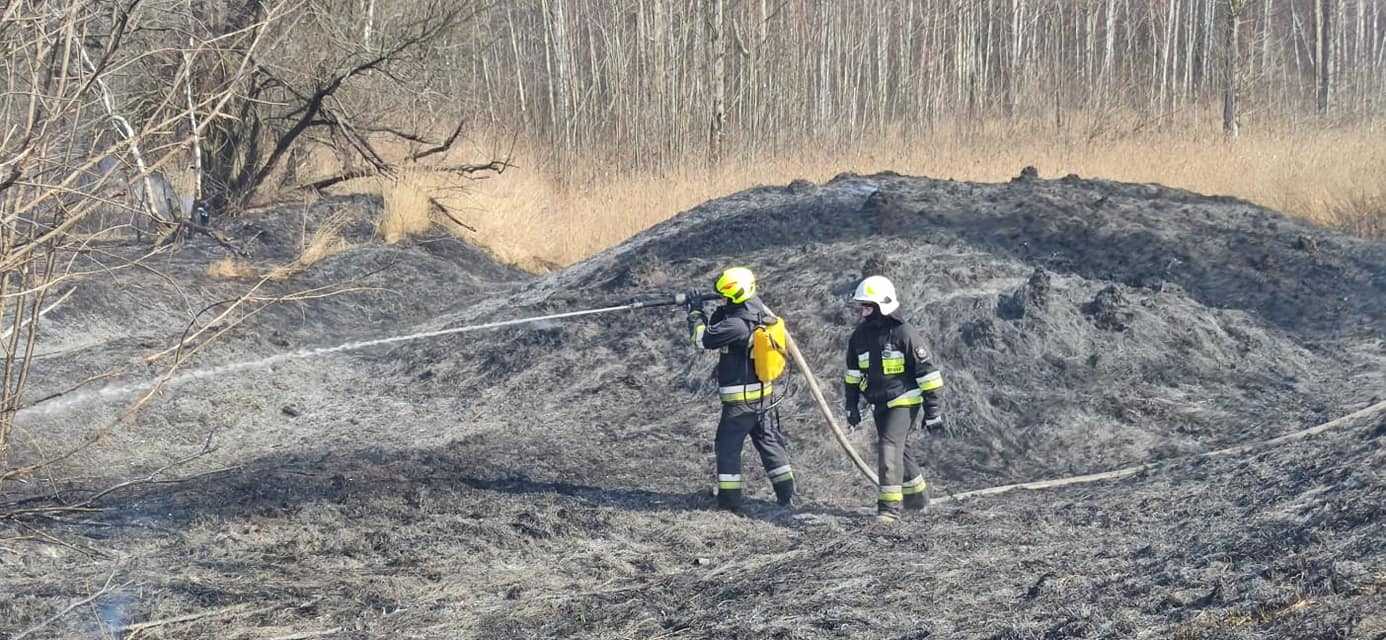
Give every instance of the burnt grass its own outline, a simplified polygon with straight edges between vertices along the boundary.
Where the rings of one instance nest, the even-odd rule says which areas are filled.
[[[362,246],[324,260],[291,282],[269,284],[267,296],[349,282],[351,293],[270,305],[194,358],[194,368],[356,340],[611,304],[706,283],[729,263],[756,269],[766,301],[783,316],[837,406],[851,290],[864,272],[886,273],[900,285],[905,313],[923,329],[946,376],[948,436],[915,441],[937,498],[967,490],[1159,462],[1152,470],[1119,480],[945,503],[888,530],[870,519],[873,497],[812,411],[801,374],[791,374],[781,411],[805,500],[798,512],[780,511],[748,446],[751,506],[740,516],[712,511],[713,357],[689,349],[676,309],[653,310],[443,337],[302,360],[205,379],[167,390],[132,422],[47,477],[5,487],[0,504],[46,497],[71,500],[197,452],[210,432],[217,449],[175,471],[185,482],[136,486],[101,500],[98,511],[0,522],[0,638],[31,627],[111,581],[123,587],[67,614],[36,637],[101,637],[102,628],[200,613],[217,614],[142,630],[150,638],[262,638],[328,631],[337,638],[1386,638],[1386,413],[1370,414],[1329,432],[1236,456],[1194,456],[1308,428],[1385,400],[1386,246],[1311,227],[1249,203],[1160,187],[1081,179],[967,183],[886,174],[752,189],[696,207],[574,267],[534,278],[500,266],[464,242],[436,236],[386,248],[369,243],[371,200],[343,199],[226,225],[261,263],[292,260],[293,239],[337,210],[360,213],[347,234]],[[35,399],[115,366],[131,381],[151,375],[138,358],[173,343],[196,310],[247,287],[205,275],[222,249],[196,237],[179,251],[108,278],[80,282],[71,301],[48,316],[46,354],[34,362]],[[52,414],[21,414],[16,456],[33,458],[109,420],[124,404],[106,399]],[[855,433],[857,447],[871,459],[873,437]]]

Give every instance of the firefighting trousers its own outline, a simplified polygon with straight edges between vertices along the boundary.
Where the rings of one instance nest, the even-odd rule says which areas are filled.
[[[741,503],[744,486],[742,471],[742,451],[745,439],[749,436],[773,485],[780,504],[788,504],[794,492],[794,480],[784,437],[772,413],[758,413],[755,404],[724,404],[716,435],[715,444],[718,481],[718,506],[735,510]]]
[[[878,513],[899,517],[903,507],[921,509],[927,506],[927,485],[917,462],[906,443],[918,419],[921,407],[915,406],[889,408],[878,404],[873,414],[878,436],[878,474],[879,478]]]

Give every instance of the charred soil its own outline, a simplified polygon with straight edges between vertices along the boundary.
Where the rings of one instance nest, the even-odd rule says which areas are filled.
[[[1090,638],[1381,638],[1386,631],[1386,413],[1374,412],[1322,434],[1229,457],[1196,455],[1295,432],[1381,402],[1386,348],[1386,246],[1314,228],[1245,202],[1148,185],[1024,175],[1008,184],[976,184],[885,174],[750,190],[701,205],[569,269],[532,277],[496,264],[470,245],[440,236],[384,248],[370,243],[369,201],[335,200],[302,212],[239,222],[227,230],[262,264],[293,260],[294,239],[340,210],[360,213],[345,235],[358,246],[326,258],[292,280],[264,285],[267,299],[328,286],[350,291],[269,305],[188,362],[190,370],[363,339],[606,305],[706,283],[730,263],[756,270],[765,301],[783,316],[836,405],[852,313],[844,302],[860,277],[879,272],[897,281],[908,317],[922,329],[945,376],[948,437],[914,439],[937,499],[966,490],[1158,462],[1151,470],[1116,481],[936,504],[928,514],[882,529],[869,517],[874,498],[812,412],[801,372],[790,374],[780,411],[806,502],[795,512],[780,510],[747,446],[751,506],[740,516],[713,511],[709,491],[717,404],[711,357],[687,346],[681,314],[656,310],[442,337],[250,368],[169,388],[133,421],[44,480],[7,486],[0,502],[74,498],[196,452],[211,431],[218,448],[178,471],[187,482],[143,485],[103,498],[96,513],[0,521],[0,635],[29,629],[112,579],[123,588],[61,618],[39,636],[91,637],[110,627],[208,613],[142,630],[144,637],[270,637],[332,631],[329,637]],[[92,277],[47,318],[50,351],[34,364],[33,397],[40,398],[114,366],[125,384],[151,375],[139,358],[170,345],[203,309],[248,287],[206,274],[218,246],[196,238],[180,251],[123,271],[119,282]],[[110,419],[127,399],[111,396],[21,413],[17,455],[32,460]],[[874,438],[858,432],[853,439],[870,460]]]

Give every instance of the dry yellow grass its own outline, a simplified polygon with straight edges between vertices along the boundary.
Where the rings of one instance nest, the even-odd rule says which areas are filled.
[[[383,214],[377,225],[378,233],[386,243],[393,244],[409,237],[421,234],[429,230],[434,224],[431,201],[432,193],[443,189],[445,185],[441,184],[426,171],[411,170],[403,173],[395,180],[380,180],[383,199]]]
[[[1286,130],[1248,133],[1234,143],[1225,142],[1214,128],[1183,133],[1072,141],[998,127],[963,135],[954,133],[932,135],[907,142],[899,135],[830,153],[810,152],[779,160],[740,159],[712,171],[695,167],[664,176],[634,175],[579,180],[576,187],[561,189],[531,172],[515,172],[476,186],[469,196],[474,208],[487,213],[475,222],[485,243],[504,246],[510,255],[524,251],[562,265],[580,260],[698,203],[758,184],[784,184],[799,177],[821,182],[843,171],[867,173],[890,169],[901,173],[987,182],[1007,181],[1027,165],[1036,165],[1046,178],[1070,174],[1134,182],[1154,182],[1209,194],[1232,195],[1321,223],[1368,235],[1386,230],[1386,130],[1362,126],[1339,130]]]
[[[352,216],[344,212],[328,218],[310,234],[305,229],[299,243],[299,255],[289,262],[271,267],[263,271],[247,261],[234,258],[225,258],[211,264],[208,269],[208,274],[214,277],[226,279],[243,279],[263,277],[273,281],[283,281],[303,272],[312,265],[330,256],[349,249],[350,245],[343,236],[342,231],[352,220]],[[305,194],[296,194],[306,206],[315,198]]]
[[[236,258],[227,257],[212,263],[208,268],[207,272],[209,276],[220,279],[243,279],[256,277],[258,272],[254,266],[247,262]]]
[[[1160,132],[1140,132],[1137,120],[1101,130],[1075,121],[1064,133],[1056,133],[1052,122],[1020,126],[993,123],[964,130],[941,130],[911,137],[897,131],[845,148],[807,150],[778,158],[736,158],[711,171],[695,159],[680,169],[662,174],[614,174],[600,158],[576,159],[570,165],[578,168],[563,187],[535,169],[514,169],[490,180],[471,180],[417,168],[383,189],[386,210],[379,229],[388,243],[441,222],[429,212],[428,197],[437,199],[478,232],[465,232],[443,220],[454,231],[489,248],[501,260],[528,267],[572,264],[701,202],[756,185],[784,184],[799,177],[821,182],[841,172],[870,173],[885,170],[943,178],[991,182],[1007,181],[1027,165],[1035,165],[1046,178],[1070,174],[1133,182],[1154,182],[1209,194],[1230,195],[1363,235],[1386,234],[1386,128],[1372,123],[1330,128],[1254,124],[1235,142],[1224,141],[1213,118],[1205,126]],[[495,157],[495,147],[459,147],[453,159]],[[537,167],[535,156],[520,148],[514,160],[521,167]],[[362,181],[353,189],[371,188]]]
[[[342,237],[342,230],[350,221],[350,216],[346,214],[337,214],[325,221],[312,234],[302,240],[300,255],[291,262],[275,267],[268,272],[267,276],[270,280],[282,281],[301,273],[309,267],[325,258],[350,248],[350,244]]]

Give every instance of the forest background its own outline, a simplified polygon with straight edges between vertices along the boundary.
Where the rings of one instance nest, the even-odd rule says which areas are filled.
[[[71,231],[168,237],[197,202],[216,220],[329,193],[368,192],[384,196],[380,235],[390,242],[439,224],[513,263],[536,271],[572,263],[699,202],[746,187],[885,170],[963,180],[1005,180],[1032,164],[1045,176],[1080,175],[1169,185],[1239,197],[1365,236],[1381,236],[1386,202],[1386,137],[1379,122],[1386,82],[1386,29],[1379,0],[529,0],[478,2],[347,0],[7,0],[1,4],[6,134],[0,145],[0,186],[10,213],[60,215]]]

